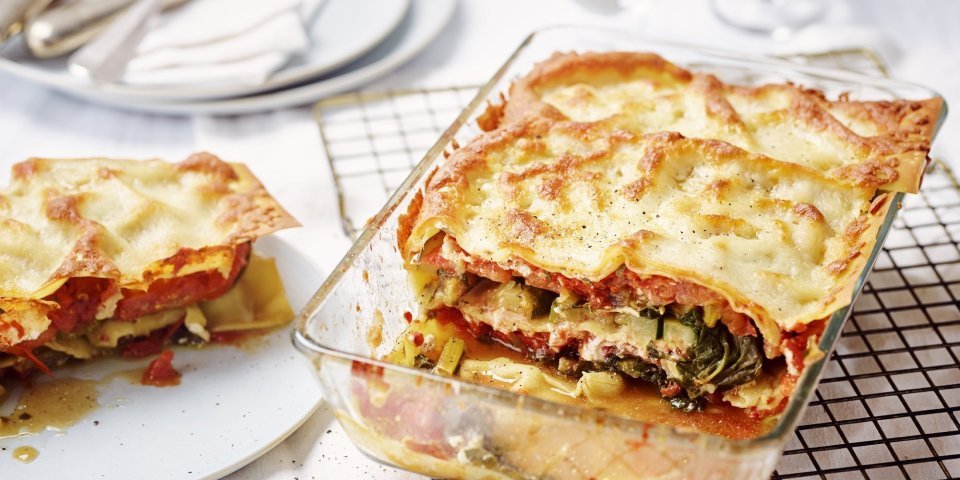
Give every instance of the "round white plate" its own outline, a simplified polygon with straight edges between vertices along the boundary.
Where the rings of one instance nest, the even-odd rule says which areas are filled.
[[[381,44],[357,61],[324,76],[312,82],[284,89],[246,97],[192,102],[162,102],[146,99],[121,98],[95,91],[70,89],[64,92],[74,95],[128,110],[170,114],[240,114],[307,104],[323,97],[355,88],[381,77],[406,62],[429,45],[449,21],[456,8],[457,0],[412,0],[410,7],[400,25]]]
[[[273,75],[270,80],[260,85],[228,85],[193,87],[175,86],[137,86],[109,83],[96,83],[69,73],[66,64],[67,56],[45,60],[33,58],[18,39],[0,51],[0,69],[39,83],[70,92],[89,92],[122,99],[139,98],[178,101],[232,97],[253,94],[284,87],[320,76],[359,58],[377,46],[393,32],[404,18],[411,0],[324,0],[313,17],[308,33],[311,41],[310,50],[291,59],[288,65]]]
[[[289,327],[272,333],[254,347],[239,348],[221,345],[199,349],[175,348],[174,366],[183,374],[180,386],[160,388],[132,384],[122,377],[100,382],[98,400],[100,407],[63,432],[45,431],[38,435],[0,440],[0,475],[3,479],[54,478],[142,479],[219,478],[245,465],[283,440],[306,420],[320,403],[321,395],[315,375],[291,342]],[[297,311],[305,304],[323,277],[290,245],[272,236],[256,242],[255,252],[276,258],[292,308]],[[113,373],[147,365],[148,361],[103,360],[59,371],[55,376],[101,380]],[[13,448],[30,445],[40,451],[33,463],[23,464],[12,458]]]

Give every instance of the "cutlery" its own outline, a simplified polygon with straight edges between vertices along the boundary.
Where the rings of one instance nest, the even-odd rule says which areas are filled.
[[[51,0],[4,0],[0,5],[0,45],[10,38],[20,33],[24,29],[24,24],[37,15],[53,1]]]
[[[71,52],[82,46],[95,37],[123,12],[136,2],[136,0],[77,0],[69,3],[62,2],[42,12],[26,25],[24,31],[25,43],[32,54],[39,58],[51,58]],[[162,0],[163,9],[169,9],[180,5],[189,0]]]

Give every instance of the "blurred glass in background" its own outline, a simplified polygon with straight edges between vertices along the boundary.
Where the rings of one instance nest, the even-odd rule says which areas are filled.
[[[772,35],[774,39],[781,40],[787,39],[791,33],[809,25],[823,17],[826,10],[826,0],[711,0],[710,4],[713,11],[720,20],[729,25],[749,32]]]

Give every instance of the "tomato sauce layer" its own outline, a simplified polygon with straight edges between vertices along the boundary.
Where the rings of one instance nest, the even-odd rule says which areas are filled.
[[[531,286],[559,293],[566,290],[588,301],[593,309],[608,309],[626,305],[640,293],[653,305],[668,305],[674,303],[693,306],[713,305],[720,309],[721,320],[735,336],[756,336],[757,332],[750,318],[732,309],[727,300],[713,290],[691,282],[655,275],[641,277],[627,268],[620,269],[598,282],[592,282],[571,278],[555,272],[549,272],[519,259],[514,260],[522,265],[530,272],[525,275],[516,270],[509,270],[493,262],[473,257],[456,244],[455,240],[449,237],[444,239],[448,249],[454,251],[457,256],[465,260],[462,268],[466,271],[497,282],[505,282],[515,277],[523,278],[525,283]],[[423,254],[421,262],[447,271],[458,272],[457,263],[445,255],[443,249],[439,247]]]

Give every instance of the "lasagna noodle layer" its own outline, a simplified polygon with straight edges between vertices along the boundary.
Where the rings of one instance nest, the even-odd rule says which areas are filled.
[[[113,354],[137,356],[151,354],[150,346],[161,346],[168,342],[174,343],[179,340],[173,333],[181,325],[194,337],[188,342],[211,341],[213,334],[265,329],[288,324],[294,315],[285,294],[274,260],[251,254],[239,277],[227,279],[232,285],[227,292],[211,300],[201,300],[186,304],[178,301],[178,306],[166,307],[156,312],[129,319],[114,317],[73,332],[59,333],[41,346],[67,356],[51,356],[50,352],[34,351],[35,358],[48,358],[48,367],[58,367],[70,357],[83,360]],[[0,351],[0,377],[11,370],[23,373],[36,367],[29,359]],[[187,341],[185,337],[179,337],[180,341]]]
[[[852,101],[843,96],[837,101],[829,101],[822,92],[790,84],[771,84],[755,87],[748,87],[725,84],[712,75],[686,71],[653,54],[625,52],[556,54],[511,86],[509,103],[490,108],[480,124],[487,130],[528,118],[589,122],[608,118],[634,133],[676,131],[688,137],[720,139],[751,152],[802,165],[862,185],[892,191],[917,192],[942,102],[939,98],[917,101]]]
[[[95,158],[50,160],[35,158],[13,166],[11,186],[0,192],[0,348],[36,338],[51,325],[47,313],[59,307],[46,299],[72,277],[106,278],[118,293],[123,289],[145,291],[157,279],[178,278],[194,273],[216,271],[227,278],[238,246],[273,231],[299,225],[271,196],[244,165],[226,163],[209,153],[198,153],[177,164],[157,160],[137,161]],[[108,318],[115,303],[101,305],[97,318]]]
[[[889,205],[888,196],[825,176],[814,169],[750,153],[720,141],[685,138],[675,133],[636,135],[610,122],[532,122],[509,125],[483,135],[458,151],[435,173],[400,224],[400,250],[411,263],[429,239],[441,231],[451,236],[469,255],[524,274],[524,262],[571,278],[597,282],[624,265],[642,277],[654,275],[696,283],[720,293],[734,310],[753,318],[764,337],[768,353],[776,355],[781,330],[802,330],[805,324],[826,317],[850,302],[851,294]]]

